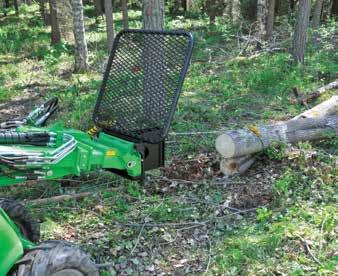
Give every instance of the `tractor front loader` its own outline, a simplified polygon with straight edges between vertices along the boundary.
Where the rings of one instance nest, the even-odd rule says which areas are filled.
[[[94,110],[93,119],[96,128],[88,132],[72,129],[65,129],[60,122],[47,127],[43,126],[57,108],[57,99],[50,100],[32,112],[24,119],[0,123],[0,186],[12,185],[29,180],[48,180],[59,179],[66,176],[79,176],[97,170],[106,170],[130,179],[142,179],[145,171],[164,166],[164,157],[165,139],[169,130],[187,70],[190,64],[193,42],[191,34],[183,31],[171,31],[125,30],[116,36]],[[51,242],[36,246],[33,239],[29,238],[30,230],[17,223],[0,204],[0,276],[6,274],[13,266],[22,267],[22,263],[29,262],[23,255],[26,251],[30,258],[47,259],[56,252],[64,252],[65,256],[72,250],[74,257],[85,253],[68,244]],[[32,271],[44,265],[31,263],[22,270]],[[40,270],[48,274],[33,274],[14,274],[17,275],[54,275],[50,271]],[[88,265],[88,271],[92,271],[90,259],[84,258]],[[84,270],[79,274],[68,275],[93,275]],[[22,258],[20,265],[14,265]]]

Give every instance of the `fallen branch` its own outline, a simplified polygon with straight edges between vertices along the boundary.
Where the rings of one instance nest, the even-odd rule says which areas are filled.
[[[302,242],[307,253],[312,259],[314,261],[318,264],[321,265],[321,263],[313,254],[307,241],[299,235],[296,235],[301,241]]]
[[[68,195],[63,195],[46,198],[44,198],[32,200],[28,203],[37,204],[43,204],[59,202],[68,200],[72,199],[76,200],[84,198],[93,194],[94,193],[88,192],[85,192],[76,194]]]
[[[306,118],[312,118],[323,117],[337,114],[338,110],[338,96],[332,96],[331,98],[323,102],[308,110],[293,118],[293,119]]]
[[[326,92],[333,89],[338,87],[338,79],[336,79],[336,80],[328,84],[313,91],[308,94],[304,95],[299,95],[299,93],[295,87],[294,92],[295,93],[296,95],[296,99],[294,99],[290,100],[290,102],[295,104],[296,103],[305,105],[312,100],[317,98]],[[297,91],[296,93],[295,92],[296,91]]]

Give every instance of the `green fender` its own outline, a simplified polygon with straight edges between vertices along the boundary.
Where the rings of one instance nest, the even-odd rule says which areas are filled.
[[[4,211],[0,207],[0,276],[5,276],[20,258],[22,258],[25,249],[33,248],[34,244],[23,238],[20,232],[13,222],[10,219]]]

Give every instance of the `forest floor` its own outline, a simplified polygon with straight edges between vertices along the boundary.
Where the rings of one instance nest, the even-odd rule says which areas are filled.
[[[292,28],[285,17],[278,19],[274,46],[262,44],[257,51],[257,43],[247,39],[250,27],[243,24],[240,29],[220,20],[212,30],[208,27],[206,19],[192,15],[188,18],[179,17],[167,18],[166,27],[171,29],[184,28],[192,31],[196,41],[191,68],[186,80],[168,140],[166,168],[148,173],[144,183],[128,181],[108,173],[97,173],[86,176],[50,182],[27,183],[0,189],[1,196],[14,198],[25,202],[36,218],[41,221],[42,239],[64,239],[81,245],[91,254],[97,263],[111,263],[105,274],[140,275],[190,274],[249,275],[329,275],[335,272],[337,248],[335,242],[337,231],[335,191],[337,182],[337,157],[338,139],[268,149],[259,156],[259,161],[242,177],[225,178],[218,170],[219,157],[214,150],[215,137],[224,129],[288,119],[296,115],[336,93],[332,91],[306,106],[290,104],[293,86],[305,93],[337,78],[338,69],[337,40],[337,24],[331,21],[316,32],[311,32],[305,67],[292,65],[288,51]],[[46,99],[56,96],[60,99],[61,107],[54,119],[63,121],[66,126],[86,130],[92,126],[91,115],[107,57],[104,22],[100,19],[96,23],[91,7],[85,7],[86,27],[90,57],[91,71],[85,74],[73,74],[73,46],[69,42],[50,47],[49,29],[42,25],[37,6],[26,7],[22,5],[19,18],[12,12],[5,18],[0,16],[0,121],[26,114],[36,105]],[[36,205],[33,200],[59,195],[85,192],[93,194],[83,199]],[[141,24],[140,11],[130,11],[131,27],[139,28]],[[117,31],[122,28],[121,14],[115,13]],[[278,52],[271,51],[272,48],[280,48]]]

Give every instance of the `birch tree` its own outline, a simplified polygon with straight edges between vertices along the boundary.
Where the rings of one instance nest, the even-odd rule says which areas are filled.
[[[257,0],[257,19],[258,31],[258,35],[260,39],[264,39],[266,34],[266,15],[265,11],[266,7],[266,0]]]
[[[84,19],[83,10],[83,5],[82,0],[71,0],[72,4],[73,16],[73,29],[75,41],[75,72],[82,72],[87,71],[89,70],[87,45],[85,37]]]
[[[105,10],[106,24],[107,39],[108,49],[108,53],[110,53],[113,43],[115,34],[114,32],[113,15],[113,11],[112,0],[105,0],[104,3]]]

